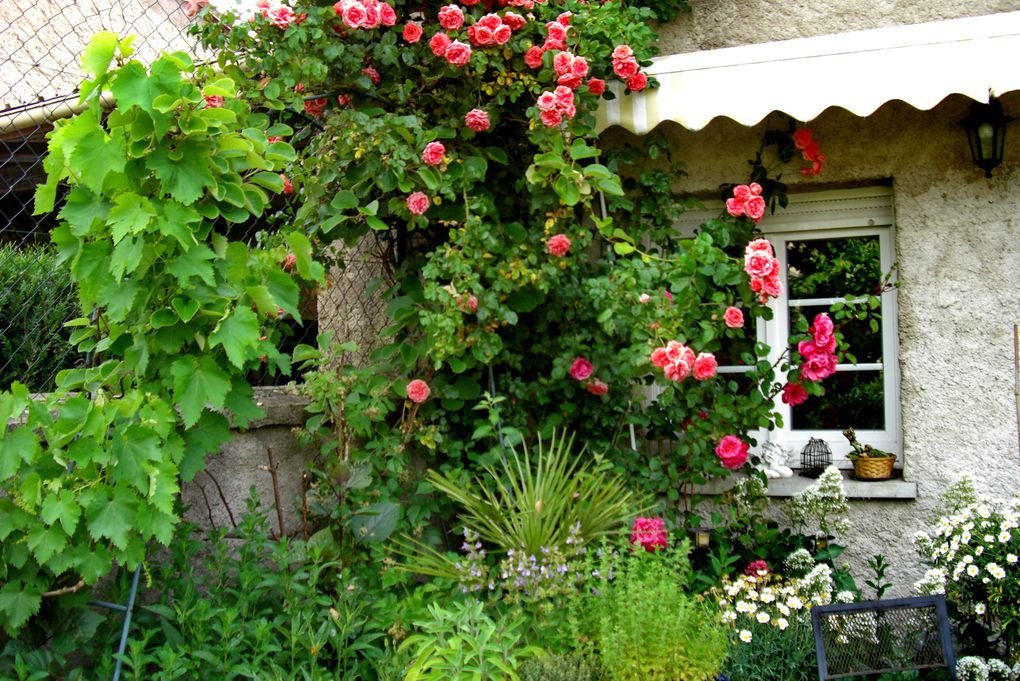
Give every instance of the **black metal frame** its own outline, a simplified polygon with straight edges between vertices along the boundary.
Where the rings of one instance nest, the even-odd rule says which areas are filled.
[[[812,627],[816,650],[819,681],[895,671],[930,668],[923,666],[916,666],[867,670],[831,675],[829,673],[822,629],[822,616],[833,613],[873,612],[877,613],[892,610],[901,610],[934,607],[938,625],[938,633],[943,653],[943,658],[951,680],[956,681],[956,661],[945,598],[942,594],[930,596],[912,597],[820,606],[814,606],[811,610]]]

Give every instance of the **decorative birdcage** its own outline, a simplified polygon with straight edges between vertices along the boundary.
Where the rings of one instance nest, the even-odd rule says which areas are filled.
[[[832,451],[825,441],[819,438],[811,438],[801,453],[801,466],[800,475],[805,477],[814,478],[818,478],[826,468],[832,464]]]

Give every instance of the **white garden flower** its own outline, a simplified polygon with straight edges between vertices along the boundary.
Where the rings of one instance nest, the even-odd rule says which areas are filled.
[[[776,627],[783,631],[789,626],[788,620],[782,617],[775,619],[774,623]]]
[[[756,619],[759,623],[764,624],[769,622],[771,618],[768,613],[764,612],[758,612],[756,615]]]
[[[986,611],[986,605],[983,603],[977,603],[974,607],[975,614],[980,615],[984,615]]]
[[[967,567],[966,571],[968,576],[973,577],[978,575],[980,571],[978,566],[972,564]]]
[[[745,643],[750,643],[752,640],[752,634],[749,630],[745,629],[740,631],[739,636],[740,640]]]

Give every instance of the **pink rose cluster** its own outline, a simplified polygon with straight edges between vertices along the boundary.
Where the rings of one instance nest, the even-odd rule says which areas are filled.
[[[380,26],[393,26],[396,22],[396,13],[392,6],[379,0],[338,0],[333,7],[335,13],[340,16],[345,26],[351,29],[374,29]]]
[[[450,65],[458,67],[463,67],[469,63],[472,52],[471,46],[461,41],[452,39],[445,33],[440,32],[433,36],[429,43],[432,51],[435,56],[445,58]]]
[[[794,146],[801,152],[803,160],[811,165],[801,168],[802,175],[807,176],[817,176],[821,172],[823,164],[827,159],[826,155],[820,152],[817,141],[814,140],[812,132],[806,128],[798,128],[793,135]]]
[[[668,545],[668,535],[663,518],[650,518],[638,517],[633,524],[630,539],[631,545],[640,545],[646,552],[653,552],[660,549],[665,549]]]
[[[640,67],[630,46],[623,44],[615,47],[612,54],[612,65],[614,73],[622,80],[626,82],[627,88],[632,91],[642,91],[647,85],[647,76],[640,71]]]
[[[822,380],[835,373],[839,360],[835,354],[836,342],[833,333],[835,328],[832,321],[825,312],[815,316],[814,322],[808,330],[813,335],[811,340],[801,341],[798,345],[798,351],[804,359],[800,367],[801,375],[805,380],[814,382]]]
[[[569,251],[571,247],[571,241],[565,234],[556,234],[548,239],[546,243],[546,247],[549,254],[555,257],[564,257]]]
[[[537,103],[542,123],[548,127],[556,127],[562,122],[564,118],[571,119],[576,115],[576,108],[573,91],[565,85],[558,85],[554,91],[545,91],[538,98]]]
[[[744,574],[748,576],[762,577],[770,573],[768,565],[765,560],[754,560],[745,567]]]
[[[421,404],[427,400],[431,393],[430,388],[426,382],[420,379],[414,379],[407,384],[406,389],[407,398],[416,404]]]
[[[780,279],[780,265],[774,254],[772,246],[768,240],[760,238],[752,241],[746,246],[744,268],[750,279],[751,290],[759,294],[759,298],[762,303],[766,303],[770,297],[777,297],[782,294],[782,283]]]
[[[712,353],[700,353],[696,355],[691,348],[675,340],[671,340],[664,346],[654,349],[651,354],[651,361],[654,366],[663,369],[664,374],[667,379],[676,382],[682,381],[692,373],[697,381],[707,380],[715,375],[718,367],[716,359]]]
[[[524,55],[525,64],[533,70],[541,67],[543,53],[549,50],[566,50],[567,35],[570,28],[571,12],[563,12],[555,21],[546,23],[546,36],[543,44],[530,47]],[[514,5],[513,0],[509,4]]]
[[[746,463],[748,457],[749,445],[738,437],[734,435],[726,435],[721,440],[715,449],[716,454],[725,468],[732,470],[738,469]]]
[[[748,185],[737,185],[734,189],[732,198],[727,199],[726,204],[727,212],[734,217],[746,216],[756,223],[764,216],[766,206],[765,199],[761,196],[762,188],[758,183],[753,182]]]
[[[282,30],[287,29],[291,24],[300,23],[308,16],[305,14],[298,15],[288,6],[284,5],[280,5],[275,7],[263,7],[261,11],[264,17],[273,25]]]
[[[522,17],[512,13],[508,13],[509,20],[505,17],[490,13],[482,17],[473,25],[467,29],[467,35],[470,42],[477,46],[505,45],[511,37],[515,26],[519,28],[525,23]]]
[[[565,51],[559,51],[553,59],[553,65],[558,79],[557,81],[559,85],[565,86],[573,90],[580,86],[587,75],[589,71],[589,65],[587,61],[584,57],[576,56],[569,52]]]

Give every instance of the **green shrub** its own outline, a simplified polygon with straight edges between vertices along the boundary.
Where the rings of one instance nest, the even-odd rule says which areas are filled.
[[[592,662],[580,655],[552,655],[545,657],[537,658],[527,661],[521,668],[521,681],[599,681],[604,678],[597,666]]]
[[[727,636],[716,615],[686,592],[689,582],[688,543],[685,541],[668,549],[651,552],[633,546],[619,553],[604,549],[595,553],[592,570],[591,592],[579,594],[573,605],[572,620],[576,641],[592,640],[594,654],[609,678],[618,681],[715,681],[727,652]]]
[[[57,371],[73,366],[78,356],[69,342],[69,331],[63,327],[64,322],[78,315],[77,292],[67,269],[57,265],[55,253],[51,249],[38,247],[15,248],[9,245],[0,245],[0,350],[0,388],[6,389],[13,381],[20,381],[34,391],[46,391],[53,387],[53,378]]]

